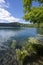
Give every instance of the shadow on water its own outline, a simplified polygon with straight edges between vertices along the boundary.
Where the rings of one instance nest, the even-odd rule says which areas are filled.
[[[37,28],[37,37],[40,42],[43,43],[43,28]]]
[[[43,35],[43,28],[37,28],[37,33]]]

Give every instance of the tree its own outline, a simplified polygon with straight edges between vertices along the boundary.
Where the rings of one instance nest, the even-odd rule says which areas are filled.
[[[28,21],[29,20],[31,22],[40,24],[40,22],[43,22],[43,0],[23,0],[24,12],[24,17],[23,18]],[[38,1],[39,5],[38,7],[32,7],[32,2],[34,1]]]

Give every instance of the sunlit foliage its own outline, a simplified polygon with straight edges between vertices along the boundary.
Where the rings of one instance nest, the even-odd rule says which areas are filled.
[[[23,20],[24,18],[27,22],[28,21],[35,23],[42,23],[43,21],[43,7],[42,3],[43,5],[43,0],[23,0],[23,4],[24,14]],[[33,1],[35,1],[39,3],[39,4],[38,8],[37,6],[33,7],[32,5]]]

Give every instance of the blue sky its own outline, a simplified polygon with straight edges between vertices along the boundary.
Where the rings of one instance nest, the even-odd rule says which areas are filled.
[[[22,22],[24,23],[25,22],[22,18],[24,14],[23,11],[23,7],[22,0],[0,0],[0,20],[1,24],[3,22],[8,22],[6,23],[11,22],[19,22],[17,21]],[[33,5],[34,6],[38,6],[39,4],[34,2]]]
[[[7,9],[12,15],[18,18],[22,18],[23,14],[23,9],[22,0],[7,0],[5,1],[9,2],[10,6],[9,5],[9,9]]]

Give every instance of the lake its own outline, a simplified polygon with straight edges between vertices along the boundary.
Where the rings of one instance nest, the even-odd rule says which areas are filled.
[[[30,37],[36,37],[38,33],[39,34],[43,34],[43,27],[42,30],[37,28],[0,28],[0,50],[8,50],[6,49],[10,48],[10,46],[13,40],[16,40],[17,41],[17,45],[19,45],[20,43],[20,45],[26,40]]]

